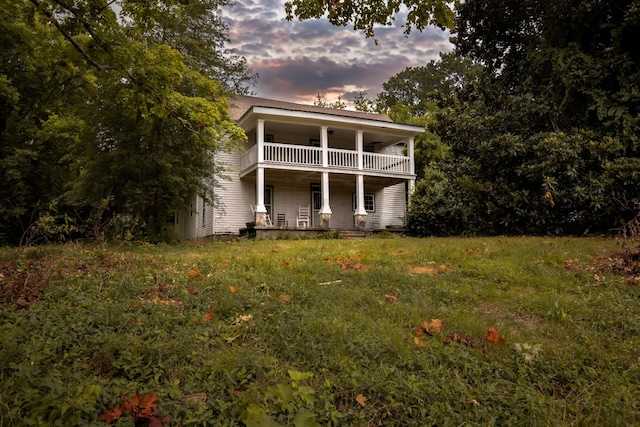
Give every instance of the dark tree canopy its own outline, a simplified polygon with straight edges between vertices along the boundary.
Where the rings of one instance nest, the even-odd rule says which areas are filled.
[[[0,0],[3,12],[0,18],[0,41],[3,47],[0,69],[0,242],[18,242],[43,215],[61,211],[86,225],[92,211],[99,210],[113,220],[137,225],[144,235],[155,239],[162,234],[173,211],[183,206],[190,195],[205,190],[203,179],[218,167],[211,154],[218,150],[231,148],[245,136],[227,114],[227,91],[245,91],[252,78],[243,59],[226,56],[224,49],[227,29],[219,18],[218,8],[227,4],[226,0],[172,1],[143,2],[128,0],[114,1]]]
[[[491,233],[555,233],[595,231],[609,231],[633,217],[640,209],[640,61],[639,48],[640,24],[640,1],[499,1],[471,0],[460,4],[456,26],[455,39],[457,52],[486,65],[479,81],[462,88],[455,101],[441,111],[435,130],[451,149],[451,160],[431,172],[430,181],[420,182],[409,217],[412,227],[420,233],[433,234],[468,232]]]
[[[413,29],[422,30],[429,25],[434,25],[444,28],[452,28],[454,16],[453,6],[457,1],[437,0],[386,0],[382,1],[362,0],[292,0],[285,3],[285,7],[287,14],[287,19],[291,20],[296,17],[302,20],[326,16],[332,24],[340,26],[352,25],[354,29],[363,31],[367,37],[373,37],[375,25],[392,25],[396,16],[403,6],[407,11],[407,21],[404,25],[406,34]]]

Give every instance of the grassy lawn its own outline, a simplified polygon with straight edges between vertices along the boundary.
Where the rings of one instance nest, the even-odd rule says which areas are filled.
[[[0,252],[0,426],[41,425],[152,425],[170,420],[172,426],[203,425],[227,426],[324,425],[386,426],[465,425],[625,425],[640,424],[640,285],[602,269],[610,253],[621,250],[614,240],[582,238],[520,238],[315,240],[216,242],[175,246],[143,246],[100,247],[71,245]]]

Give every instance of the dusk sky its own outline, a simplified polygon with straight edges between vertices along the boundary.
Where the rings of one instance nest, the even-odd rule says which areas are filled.
[[[355,31],[350,27],[334,27],[326,19],[302,21],[294,20],[290,22],[285,19],[284,0],[234,0],[233,5],[224,8],[223,13],[229,25],[230,42],[227,46],[236,54],[245,57],[251,70],[260,75],[253,89],[256,96],[294,102],[311,104],[319,92],[328,103],[336,100],[339,94],[343,101],[349,101],[360,91],[367,92],[372,99],[382,88],[382,84],[392,76],[410,66],[421,66],[438,57],[439,53],[451,50],[452,46],[449,42],[450,34],[435,27],[429,27],[421,33],[414,31],[406,38],[400,25],[405,21],[403,16],[396,16],[397,27],[378,27],[375,33],[378,43],[366,38],[362,32]]]

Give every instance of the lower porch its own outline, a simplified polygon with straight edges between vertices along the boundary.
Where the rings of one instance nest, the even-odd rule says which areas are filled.
[[[248,229],[265,229],[268,234],[276,234],[280,231],[286,231],[290,234],[326,233],[331,230],[361,230],[369,232],[376,230],[383,230],[389,227],[401,228],[404,222],[409,186],[407,180],[366,176],[361,178],[364,182],[359,185],[357,176],[344,174],[328,174],[328,185],[322,186],[323,173],[267,169],[264,173],[264,185],[257,185],[255,174],[243,177],[242,181],[250,188],[255,189],[253,199],[257,203],[246,206],[251,209],[249,220],[246,221]],[[261,213],[257,208],[259,188],[263,189],[262,199],[264,207]],[[359,210],[358,191],[359,187],[363,193]],[[301,217],[304,210],[307,217],[305,222]]]

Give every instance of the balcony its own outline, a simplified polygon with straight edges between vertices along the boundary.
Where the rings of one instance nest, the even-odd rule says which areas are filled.
[[[297,170],[323,170],[322,149],[318,147],[276,143],[264,143],[264,159],[263,166],[275,168]],[[363,152],[363,164],[362,171],[371,175],[399,177],[412,177],[410,158],[405,156],[383,154]],[[328,148],[328,163],[327,170],[342,173],[356,173],[361,170],[358,167],[358,152],[354,150]],[[245,175],[256,167],[258,162],[258,146],[254,145],[247,152],[243,153],[241,163],[241,175]]]

